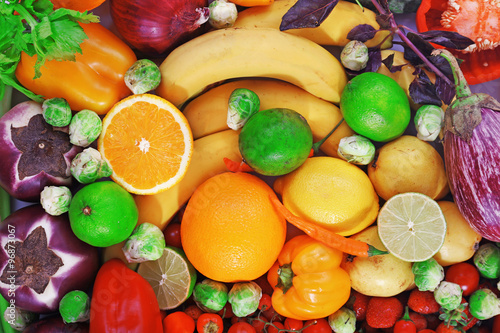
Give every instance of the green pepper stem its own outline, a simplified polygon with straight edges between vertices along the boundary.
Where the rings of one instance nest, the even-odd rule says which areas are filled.
[[[452,53],[446,50],[442,49],[435,49],[430,55],[438,55],[445,58],[450,65],[452,70],[453,75],[456,89],[456,94],[457,98],[461,98],[468,97],[472,95],[472,93],[455,57]]]
[[[342,123],[344,120],[344,118],[342,118],[336,125],[324,138],[317,142],[312,145],[312,148],[316,154],[317,152],[318,154],[320,146],[329,138]]]
[[[293,285],[293,280],[294,274],[291,267],[291,263],[290,263],[279,267],[278,272],[278,283],[277,287],[283,290],[284,295]]]

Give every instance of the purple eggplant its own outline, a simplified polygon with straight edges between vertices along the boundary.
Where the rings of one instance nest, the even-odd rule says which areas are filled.
[[[447,109],[445,115],[444,158],[450,188],[453,198],[461,213],[473,229],[487,239],[496,242],[500,242],[500,169],[499,165],[500,157],[500,103],[491,96],[481,93],[472,94],[454,56],[446,50],[436,50],[434,54],[443,56],[451,65],[455,81],[456,93],[456,99]]]
[[[40,192],[47,186],[70,186],[72,181],[70,170],[71,161],[82,148],[71,144],[67,131],[63,128],[53,127],[46,122],[43,117],[41,104],[31,101],[27,101],[18,104],[0,118],[0,186],[13,197],[19,200],[34,202],[40,200]]]
[[[76,323],[66,324],[60,316],[53,316],[51,317],[47,317],[36,322],[28,326],[22,333],[89,333],[89,323]]]
[[[5,219],[0,225],[0,293],[6,299],[14,303],[16,307],[37,313],[47,313],[57,311],[61,298],[71,290],[85,290],[91,286],[99,268],[99,258],[97,248],[83,242],[76,237],[72,231],[67,214],[55,216],[47,214],[40,204],[35,204],[17,210]]]

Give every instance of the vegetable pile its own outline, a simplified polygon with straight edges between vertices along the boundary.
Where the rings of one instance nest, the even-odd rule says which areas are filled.
[[[486,93],[472,93],[470,85],[497,79],[497,59],[492,60],[490,76],[471,70],[479,56],[471,50],[497,55],[500,46],[462,35],[447,22],[458,0],[449,0],[449,8],[437,25],[437,2],[316,0],[106,1],[91,12],[74,10],[74,4],[47,0],[0,1],[0,202],[0,332],[230,332],[298,332],[385,333],[500,332],[500,142],[500,102]],[[141,160],[168,135],[169,149],[181,149],[189,138],[194,143],[184,175],[172,186],[157,190],[154,183],[146,194],[129,191],[115,181],[115,170],[147,175],[163,170],[131,170],[132,161]],[[123,116],[133,109],[135,128],[144,118],[175,127],[186,123],[182,141],[167,126],[137,138],[118,140],[106,149],[131,152],[108,160],[100,140],[114,115],[110,110],[120,102]],[[214,228],[195,237],[210,234],[210,246],[190,240],[187,224]],[[340,196],[328,197],[335,185],[346,189],[361,213],[338,209],[354,205]],[[400,12],[415,13],[418,31],[396,22]],[[217,276],[230,276],[238,266],[260,259],[257,275],[255,264],[228,279],[209,277],[217,266]],[[112,28],[106,29],[95,13],[108,10]],[[179,110],[179,114],[157,112],[161,104]],[[311,164],[321,160],[336,169],[326,171]],[[260,227],[250,223],[259,213],[267,217]],[[263,261],[261,247],[277,249]],[[11,106],[12,90],[24,100]],[[158,98],[158,104],[148,103],[147,96]],[[165,170],[179,161],[164,161]],[[235,175],[247,181],[238,187]],[[377,89],[393,95],[382,98]],[[12,211],[14,203],[27,206]]]

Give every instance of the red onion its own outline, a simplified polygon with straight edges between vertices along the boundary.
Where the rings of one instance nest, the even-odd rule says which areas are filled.
[[[43,119],[41,104],[31,101],[18,103],[0,119],[0,154],[1,158],[0,169],[0,186],[6,190],[12,197],[24,201],[39,201],[40,193],[48,185],[60,186],[62,185],[69,186],[72,181],[70,170],[71,161],[77,153],[81,151],[80,147],[70,144],[68,132],[63,128],[57,128],[50,125]]]
[[[16,307],[37,313],[45,313],[57,311],[60,299],[68,292],[76,289],[85,290],[90,287],[97,273],[99,266],[98,250],[77,238],[72,231],[67,214],[53,216],[46,213],[40,204],[36,204],[19,209],[6,218],[0,225],[0,292],[4,298],[13,302]]]
[[[446,111],[444,146],[444,158],[450,189],[454,199],[461,213],[471,226],[475,230],[485,238],[496,242],[500,242],[500,168],[498,164],[500,157],[500,103],[487,94],[472,94],[463,76],[453,55],[445,51],[435,51],[450,62],[454,74],[457,93],[457,100],[450,105]]]
[[[198,35],[201,31],[202,26],[208,19],[209,13],[207,0],[193,0],[189,1],[183,0],[110,0],[110,11],[112,20],[117,30],[126,41],[139,51],[151,55],[161,55],[169,52],[174,48],[184,42]]]

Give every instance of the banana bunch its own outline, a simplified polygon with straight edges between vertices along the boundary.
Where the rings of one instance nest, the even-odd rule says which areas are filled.
[[[367,24],[378,30],[380,27],[376,20],[376,14],[368,8],[362,8],[357,4],[346,1],[340,0],[332,11],[324,21],[318,27],[312,28],[290,29],[284,32],[306,38],[320,45],[345,46],[349,41],[346,37],[349,32],[356,26],[362,24]],[[296,0],[279,0],[267,6],[259,6],[246,9],[238,13],[238,17],[233,27],[240,28],[271,28],[279,30],[282,18],[289,9],[295,4]],[[382,42],[381,48],[383,49],[392,47],[392,38],[385,38],[389,35],[389,31],[378,31],[374,38],[364,43],[369,47],[375,46]]]
[[[260,97],[260,110],[275,108],[290,108],[304,116],[311,128],[315,142],[320,140],[328,134],[342,118],[342,114],[337,106],[319,98],[292,84],[282,81],[271,79],[253,78],[255,79],[243,79],[225,83],[211,89],[189,102],[182,111],[190,124],[194,139],[196,139],[228,129],[227,122],[227,113],[229,96],[236,88],[244,88],[252,90]],[[321,145],[321,150],[329,156],[337,156],[338,145],[341,138],[355,134],[345,122]]]
[[[185,102],[197,96],[207,88],[225,80],[246,77],[265,77],[279,79],[293,84],[324,100],[335,103],[339,103],[342,91],[347,82],[347,75],[339,60],[323,47],[307,38],[297,36],[269,28],[227,28],[208,32],[183,44],[172,51],[160,65],[162,80],[155,93],[168,100],[178,107],[182,107]]]
[[[139,211],[139,223],[149,222],[154,224],[163,229],[170,221],[179,210],[189,199],[194,192],[196,188],[209,178],[217,174],[227,171],[226,167],[223,161],[224,157],[237,161],[242,159],[239,151],[238,142],[239,131],[229,130],[219,132],[209,135],[194,141],[194,148],[192,158],[186,174],[180,182],[173,187],[163,192],[152,195],[136,195],[134,198]]]

